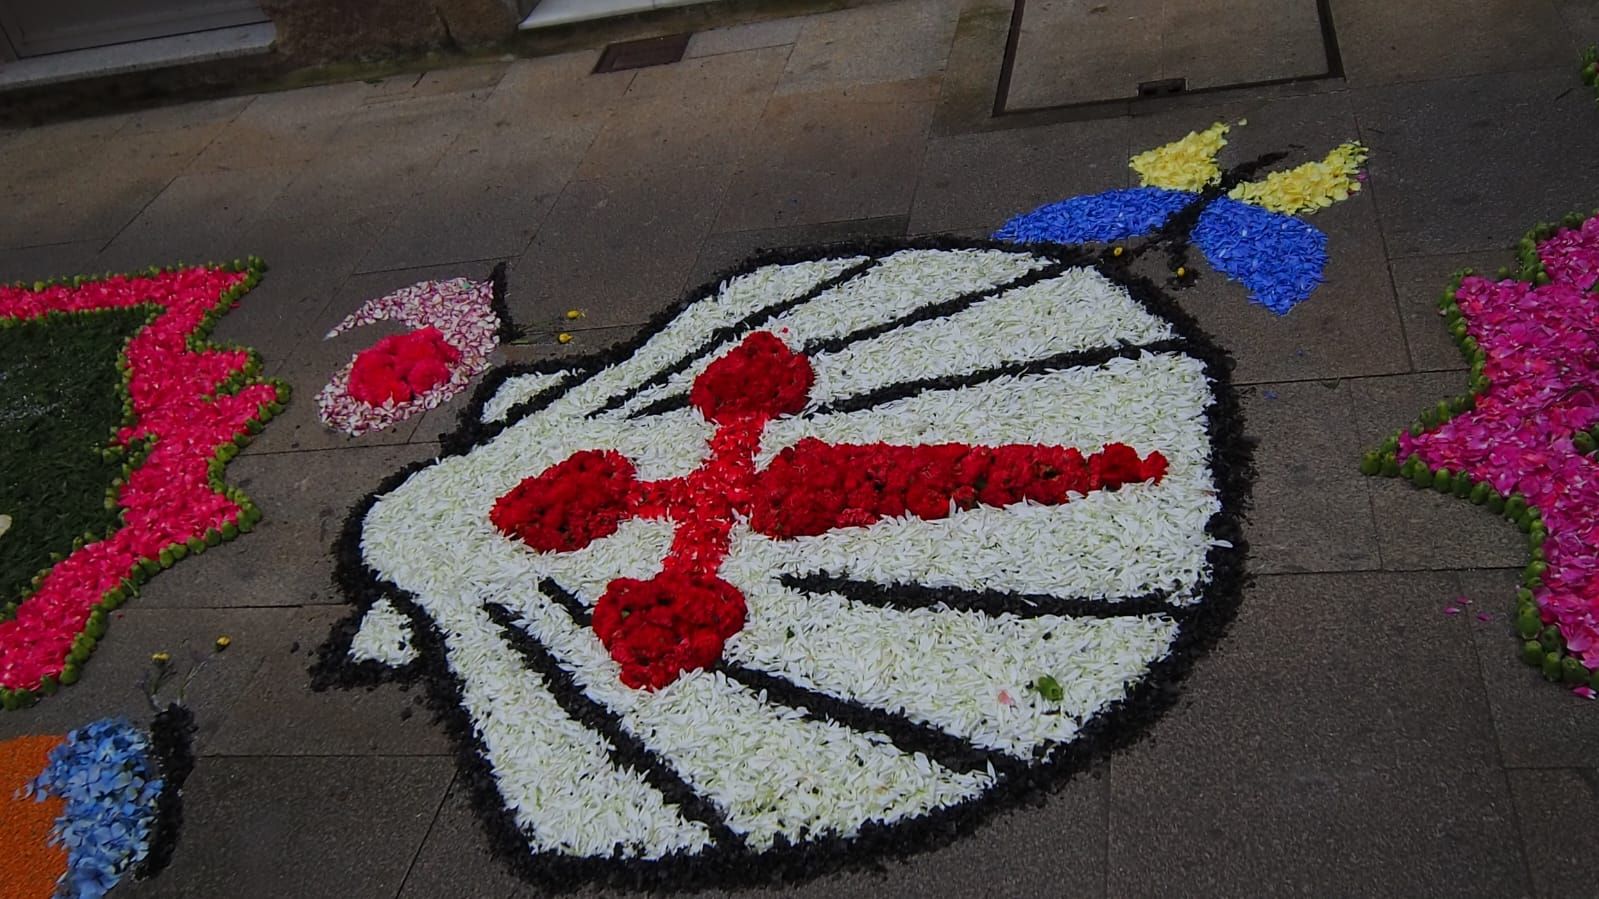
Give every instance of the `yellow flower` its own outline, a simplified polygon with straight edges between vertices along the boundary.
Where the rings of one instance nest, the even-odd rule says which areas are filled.
[[[1228,195],[1234,199],[1260,206],[1274,212],[1292,215],[1327,207],[1345,199],[1361,188],[1356,177],[1368,154],[1366,149],[1357,142],[1349,142],[1331,150],[1323,160],[1304,164],[1286,171],[1270,173],[1261,181],[1237,185]]]
[[[151,660],[158,665],[164,665],[170,662],[171,658],[170,654],[164,651],[152,653]]]
[[[1216,161],[1216,155],[1227,142],[1225,136],[1231,128],[1227,124],[1217,122],[1202,132],[1192,132],[1177,141],[1138,154],[1130,159],[1130,167],[1139,174],[1143,185],[1174,190],[1197,192],[1220,179],[1221,173]]]
[[[1175,274],[1180,278],[1186,276],[1186,270],[1184,266],[1179,266],[1176,270]]]
[[[583,312],[580,310],[572,309],[565,312],[565,318],[569,320],[575,320],[583,317]]]
[[[219,652],[228,648],[231,644],[231,638],[226,635],[222,635],[217,638],[215,642],[215,648]]]
[[[1122,247],[1118,245],[1113,248],[1113,255],[1118,257],[1122,255],[1124,251]]]
[[[559,343],[564,344],[570,343],[573,339],[573,335],[571,333],[563,332],[557,335],[557,339]]]

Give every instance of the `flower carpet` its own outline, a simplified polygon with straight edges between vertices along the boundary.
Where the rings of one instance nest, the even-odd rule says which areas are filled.
[[[478,810],[506,858],[544,885],[599,881],[672,885],[771,881],[939,844],[1129,738],[1170,699],[1165,688],[1231,617],[1244,554],[1236,518],[1247,491],[1248,459],[1224,358],[1154,286],[1079,250],[954,240],[857,244],[758,259],[693,293],[628,345],[595,357],[500,369],[490,375],[439,459],[399,472],[353,511],[337,549],[340,581],[357,608],[325,645],[316,675],[323,685],[420,678],[464,752]]]

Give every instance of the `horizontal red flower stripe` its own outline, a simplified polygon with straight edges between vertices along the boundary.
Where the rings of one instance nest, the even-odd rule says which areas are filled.
[[[110,538],[87,544],[53,567],[12,619],[0,623],[0,688],[30,691],[63,671],[73,643],[102,597],[132,575],[140,561],[240,520],[241,507],[211,487],[209,467],[219,448],[241,435],[262,406],[280,399],[275,385],[250,383],[231,395],[215,395],[219,386],[249,364],[246,351],[223,349],[190,350],[188,341],[226,292],[247,279],[249,273],[211,268],[191,268],[149,276],[119,276],[78,286],[58,285],[39,291],[0,286],[0,317],[26,319],[57,312],[76,312],[150,304],[161,310],[153,322],[132,337],[125,353],[134,424],[119,430],[116,440],[121,446],[152,437],[151,451],[118,492],[125,522]]]

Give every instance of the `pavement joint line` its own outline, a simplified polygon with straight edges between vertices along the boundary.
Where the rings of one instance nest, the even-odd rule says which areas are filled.
[[[435,828],[442,813],[443,807],[460,776],[460,767],[456,766],[451,778],[440,795],[439,801],[428,827],[418,842],[394,895],[396,899],[404,895],[406,885],[422,852]]]
[[[1292,378],[1263,381],[1234,381],[1234,387],[1268,387],[1278,385],[1336,382],[1355,381],[1365,381],[1411,377],[1424,374],[1447,374],[1463,372],[1468,369],[1463,368],[1430,369],[1411,371],[1379,373],[1364,375],[1309,376],[1302,378]]]

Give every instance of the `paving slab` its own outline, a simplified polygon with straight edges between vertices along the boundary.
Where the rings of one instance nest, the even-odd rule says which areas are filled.
[[[960,4],[951,0],[903,0],[896,2],[873,4],[807,17],[777,89],[778,94],[800,93],[877,83],[906,81],[935,76],[942,70],[954,35]]]
[[[131,599],[116,613],[78,682],[30,708],[0,716],[0,739],[24,733],[62,733],[108,715],[124,715],[135,721],[147,721],[153,713],[140,683],[155,670],[152,653],[168,652],[178,680],[168,684],[162,695],[169,700],[177,696],[181,680],[200,662],[205,663],[183,692],[183,700],[196,715],[196,753],[207,753],[234,704],[249,702],[247,686],[269,656],[276,653],[280,638],[299,629],[302,613],[296,609],[238,608],[228,609],[204,608],[215,595],[208,586],[198,591],[194,608],[175,609],[144,602],[150,591]],[[215,639],[226,634],[233,642],[224,653],[214,652]],[[180,564],[149,583],[151,590],[164,577],[176,577]],[[183,560],[185,564],[200,562],[204,557]]]
[[[784,46],[686,60],[677,64],[641,70],[621,100],[611,109],[604,126],[585,156],[577,176],[589,180],[615,175],[635,175],[675,169],[720,165],[738,162],[748,150],[774,84],[782,73],[789,51]]]
[[[1565,26],[1553,3],[1543,0],[1428,0],[1399,4],[1377,0],[1337,0],[1332,9],[1348,82],[1357,86],[1495,72],[1509,72],[1570,63],[1570,49],[1565,39]]]
[[[100,240],[88,240],[12,249],[0,249],[0,285],[19,281],[29,283],[56,277],[89,274],[91,263],[103,244]]]
[[[728,170],[721,166],[620,178],[573,181],[561,195],[527,252],[516,261],[507,305],[517,322],[547,322],[574,308],[585,311],[585,327],[639,323],[675,300],[727,193]]]
[[[359,758],[201,758],[185,789],[185,826],[171,865],[159,878],[119,887],[119,892],[136,897],[302,897],[308,899],[394,896],[400,888],[410,858],[426,834],[455,771],[453,761],[440,758],[378,757]]]
[[[917,188],[911,218],[911,233],[940,233],[980,227],[991,232],[1013,216],[1074,196],[1127,187],[1132,176],[1128,168],[1130,119],[1120,118],[1032,128],[1021,128],[930,140]]]
[[[358,82],[310,87],[259,95],[230,122],[192,163],[190,171],[195,173],[255,168],[305,165],[320,155],[325,144],[343,127],[371,87]]]
[[[1111,762],[1116,779],[1141,772],[1167,784],[1150,790],[1182,789],[1187,776],[1232,763],[1247,777],[1271,773],[1289,779],[1318,772],[1423,767],[1488,769],[1498,764],[1498,749],[1477,671],[1472,629],[1487,626],[1468,615],[1448,616],[1442,611],[1462,589],[1453,572],[1367,572],[1329,575],[1261,575],[1244,593],[1238,615],[1217,650],[1201,660],[1182,688],[1180,705],[1155,724],[1148,742]]]
[[[1468,592],[1482,607],[1498,616],[1495,626],[1476,631],[1476,647],[1485,691],[1499,741],[1502,762],[1507,768],[1584,767],[1593,764],[1593,748],[1599,741],[1599,720],[1594,705],[1558,685],[1546,682],[1538,671],[1520,661],[1521,640],[1513,631],[1514,592],[1520,584],[1520,571],[1491,571],[1463,577]]]
[[[1451,283],[1455,272],[1467,268],[1492,276],[1499,266],[1511,263],[1510,241],[1503,252],[1482,252],[1399,258],[1389,264],[1413,369],[1417,371],[1468,370],[1469,366],[1445,325],[1437,303]]]
[[[126,272],[153,264],[167,265],[182,261],[196,263],[238,259],[252,254],[245,229],[248,223],[261,215],[294,177],[294,172],[277,167],[233,172],[220,172],[179,176],[146,205],[93,262],[97,269]]]
[[[805,24],[804,18],[781,18],[726,27],[697,32],[691,37],[684,58],[695,58],[772,47],[777,47],[795,44]]]
[[[1353,394],[1346,383],[1317,381],[1249,387],[1241,390],[1246,434],[1259,441],[1255,453],[1258,476],[1254,486],[1252,510],[1248,514],[1244,532],[1250,544],[1250,569],[1258,574],[1376,569],[1381,561],[1372,513],[1359,461],[1364,450],[1355,433]]]
[[[1599,194],[1599,162],[1590,151],[1599,116],[1590,91],[1584,91],[1570,62],[1556,70],[1450,79],[1351,92],[1362,138],[1371,150],[1369,169],[1389,253],[1402,256],[1491,251],[1480,266],[1492,270],[1503,264],[1502,252],[1536,224],[1593,207]]]
[[[772,97],[757,128],[751,150],[735,175],[715,229],[719,231],[736,231],[907,214],[912,203],[937,87],[931,78]]]
[[[334,561],[329,551],[354,504],[404,465],[436,456],[436,445],[361,447],[315,453],[244,454],[230,463],[225,479],[245,491],[264,514],[254,531],[173,567],[150,582],[139,599],[144,608],[182,609],[340,604],[346,600],[333,583]]]
[[[358,272],[374,272],[517,256],[526,250],[564,185],[564,178],[538,182],[513,171],[480,171],[468,176],[428,179],[422,191],[408,200],[359,264]]]
[[[1113,762],[1112,777],[1108,892],[1119,897],[1166,896],[1177,883],[1188,896],[1322,896],[1331,889],[1351,895],[1375,897],[1431,895],[1500,897],[1528,895],[1525,868],[1514,837],[1515,819],[1503,773],[1487,767],[1429,765],[1417,767],[1281,770],[1257,768],[1250,756],[1228,753],[1219,758],[1196,757],[1167,765],[1146,763],[1136,752]]]
[[[428,98],[420,100],[367,107],[351,115],[343,128],[324,144],[321,155],[303,168],[276,201],[270,214],[277,217],[314,215],[349,215],[349,210],[401,204],[418,193],[425,180],[477,110],[478,99]]]
[[[694,290],[707,283],[718,274],[743,262],[762,250],[774,250],[873,238],[901,237],[907,233],[909,219],[903,215],[878,218],[760,230],[717,233],[707,238],[701,249],[693,271],[686,281],[685,290]]]
[[[1580,896],[1592,889],[1590,824],[1599,812],[1599,772],[1591,767],[1507,771],[1536,896]]]
[[[345,606],[302,607],[282,633],[274,634],[263,649],[265,658],[242,693],[249,699],[234,706],[219,725],[217,735],[205,743],[205,754],[227,756],[288,756],[453,755],[451,744],[422,701],[422,687],[403,688],[392,684],[353,689],[335,688],[320,692],[311,690],[308,669],[315,659],[315,650],[325,641],[332,627],[350,612]]]
[[[638,74],[637,70],[596,74],[592,73],[601,53],[596,49],[518,60],[505,73],[484,105],[485,114],[499,118],[509,117],[544,128],[602,113],[625,92]]]

